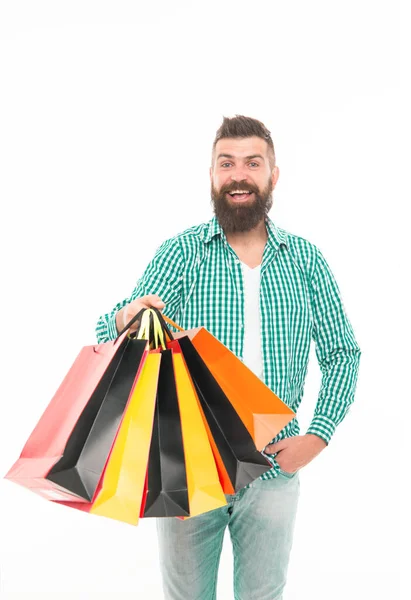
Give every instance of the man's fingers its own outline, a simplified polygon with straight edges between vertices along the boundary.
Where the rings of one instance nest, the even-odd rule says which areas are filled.
[[[144,298],[144,304],[148,307],[153,306],[160,309],[165,307],[165,304],[158,295],[149,295]]]
[[[289,442],[289,441],[287,438],[280,441],[270,445],[271,451],[273,453],[280,452],[278,451],[282,450],[288,446]]]

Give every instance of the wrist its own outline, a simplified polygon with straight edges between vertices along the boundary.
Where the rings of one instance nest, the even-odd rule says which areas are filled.
[[[115,322],[117,330],[117,334],[118,333],[124,328],[124,308],[121,308],[116,314],[115,318]]]
[[[317,435],[315,434],[307,433],[306,432],[305,437],[309,439],[310,443],[316,448],[321,449],[325,448],[328,444],[327,443],[324,439]]]
[[[122,327],[125,328],[128,322],[128,309],[129,305],[127,304],[121,309],[122,315]]]

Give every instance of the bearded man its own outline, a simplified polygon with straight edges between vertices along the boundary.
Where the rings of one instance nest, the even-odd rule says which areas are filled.
[[[164,593],[167,600],[215,600],[218,569],[225,531],[228,527],[233,546],[234,564],[234,591],[236,600],[282,600],[292,545],[300,487],[299,471],[326,448],[353,401],[361,353],[345,311],[337,283],[321,251],[312,243],[277,226],[267,215],[273,204],[272,195],[279,176],[272,138],[266,127],[256,119],[238,115],[224,119],[214,139],[210,171],[211,195],[214,217],[208,222],[194,226],[162,243],[130,296],[99,318],[96,330],[99,343],[115,339],[126,323],[144,307],[155,306],[186,329],[204,326],[234,353],[278,396],[297,413],[302,398],[311,341],[315,341],[315,350],[322,374],[322,383],[313,417],[308,430],[301,436],[297,416],[263,450],[273,467],[235,494],[226,496],[227,505],[184,521],[174,518],[157,519],[159,551]]]

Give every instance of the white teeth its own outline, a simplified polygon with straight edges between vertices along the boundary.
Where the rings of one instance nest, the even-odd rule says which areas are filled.
[[[239,190],[235,191],[229,192],[231,194],[236,194],[251,193],[250,191],[246,191]]]

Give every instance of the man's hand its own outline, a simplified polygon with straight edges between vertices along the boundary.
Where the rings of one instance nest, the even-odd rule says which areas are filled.
[[[286,438],[274,444],[267,446],[264,451],[267,454],[273,454],[278,453],[275,459],[283,471],[293,473],[312,461],[327,445],[325,441],[317,435],[311,434],[302,435]]]
[[[162,310],[165,306],[165,304],[158,295],[154,294],[155,295],[148,295],[136,299],[121,309],[116,315],[116,324],[117,330],[119,333],[133,317],[144,308],[154,307]],[[130,332],[136,331],[139,327],[140,318],[129,329]]]

